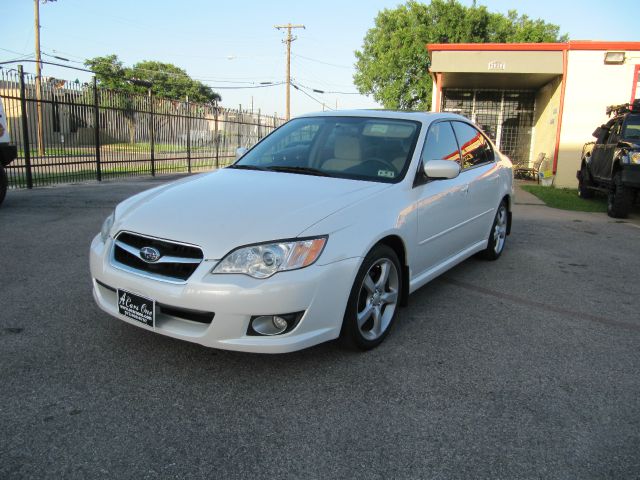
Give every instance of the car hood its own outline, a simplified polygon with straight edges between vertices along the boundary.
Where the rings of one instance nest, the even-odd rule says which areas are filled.
[[[632,139],[624,139],[619,142],[619,147],[624,147],[630,149],[636,150],[640,149],[640,140]]]
[[[201,246],[207,259],[219,259],[238,246],[274,240],[294,238],[314,224],[344,208],[384,189],[389,188],[390,184],[276,172],[227,169],[217,171],[173,183],[144,192],[120,204],[116,210],[115,232],[125,230],[151,236]]]

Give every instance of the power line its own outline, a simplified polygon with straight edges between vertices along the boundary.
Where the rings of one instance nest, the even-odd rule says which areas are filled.
[[[210,86],[211,88],[220,89],[245,89],[264,88],[276,86],[284,84],[284,82],[262,82],[261,84],[249,86]],[[90,73],[98,75],[98,73],[92,70],[84,68],[75,67],[54,62],[41,61],[42,64],[56,66],[69,69]],[[37,63],[37,60],[31,60],[28,59],[24,60],[17,60],[1,61],[0,65],[7,64],[11,64],[24,62]],[[101,75],[112,76],[114,75],[104,74]],[[128,78],[123,80],[129,80]]]
[[[96,72],[88,69],[70,66],[54,62],[41,61],[40,63],[47,65],[51,65],[69,69],[81,71],[95,74]],[[34,63],[38,63],[38,61],[34,59],[35,60],[27,59],[20,60],[16,60],[4,61],[0,62],[0,66],[2,64],[18,63],[25,62]]]
[[[304,85],[300,83],[298,83],[298,85],[313,91],[313,92],[323,94],[331,94],[352,95],[362,95],[358,92],[353,92],[333,91],[329,91],[318,89]]]
[[[264,84],[260,85],[248,86],[211,86],[211,88],[220,89],[234,89],[232,90],[250,89],[265,88],[282,85],[286,82],[280,82],[272,83],[271,82]]]
[[[243,80],[232,80],[211,76],[195,77],[189,76],[191,79],[204,82],[238,84],[247,85],[256,85],[256,88],[261,88],[266,82]],[[182,78],[180,74],[163,70],[154,70],[137,67],[138,71],[156,74],[160,73],[169,76],[178,77]],[[63,61],[77,64],[84,65],[84,62],[70,59],[42,51],[43,55]],[[45,62],[40,63],[54,65],[66,68],[70,68],[96,74],[91,70],[75,68],[70,66]],[[24,54],[21,52],[0,48],[0,50],[26,57],[32,56],[35,54]],[[77,58],[83,58],[74,54],[53,49],[52,53],[58,53]],[[285,82],[271,82],[280,86]],[[218,87],[212,86],[212,88],[223,88],[228,89],[228,87]],[[6,62],[18,61],[14,59]]]
[[[299,59],[293,57],[292,61],[293,67],[305,74],[305,77],[296,74],[296,78],[315,84],[320,84],[322,89],[331,90],[337,90],[344,91],[349,88],[354,87],[352,83],[347,84],[345,83],[336,83],[325,80],[326,74],[317,72],[316,70],[309,70],[310,65],[301,63]]]
[[[3,48],[0,48],[0,50],[10,53],[17,54],[15,55],[19,55],[22,57],[29,57],[35,55],[32,53],[26,54],[19,52]]]
[[[207,76],[203,77],[197,77],[189,76],[191,79],[203,82],[211,82],[224,83],[237,84],[254,85],[258,83],[264,84],[264,82],[241,80],[230,80],[217,77],[211,77]],[[154,70],[137,67],[136,71],[146,72],[154,74],[160,73],[169,76],[183,78],[180,74],[163,70]],[[44,55],[69,62],[85,65],[84,63],[76,60],[71,60],[43,52]],[[82,58],[67,52],[58,51],[54,49],[53,53],[62,53],[73,57]]]
[[[349,69],[353,69],[353,67],[352,66],[348,66],[336,64],[315,59],[301,55],[297,54],[292,54],[292,56],[321,64],[335,67],[340,68]]]
[[[292,85],[295,89],[299,91],[308,97],[329,110],[335,110],[320,100],[314,97],[305,91],[302,87],[292,83]]]

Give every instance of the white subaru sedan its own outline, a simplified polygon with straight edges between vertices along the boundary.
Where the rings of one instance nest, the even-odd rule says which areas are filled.
[[[231,166],[145,191],[119,204],[91,243],[90,260],[94,298],[101,309],[125,322],[153,332],[215,348],[252,352],[277,353],[294,351],[340,337],[347,345],[366,350],[383,342],[411,293],[473,254],[495,261],[501,254],[510,231],[513,194],[511,161],[499,152],[485,134],[465,118],[456,114],[377,111],[347,111],[303,115],[285,124],[245,153]]]

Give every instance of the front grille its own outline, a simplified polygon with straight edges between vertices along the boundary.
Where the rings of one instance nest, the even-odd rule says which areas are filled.
[[[116,267],[162,280],[183,282],[189,278],[203,260],[204,256],[202,250],[198,247],[155,238],[127,232],[122,232],[115,239],[113,250],[113,263]],[[157,249],[160,253],[160,258],[154,262],[145,261],[140,254],[140,250],[144,247],[151,247]]]

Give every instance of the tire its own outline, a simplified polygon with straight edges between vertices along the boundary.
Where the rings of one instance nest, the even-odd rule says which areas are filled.
[[[589,199],[593,197],[594,193],[589,187],[591,186],[591,182],[589,179],[589,174],[585,164],[583,165],[580,171],[580,176],[578,184],[578,196],[583,199]]]
[[[633,205],[634,195],[634,191],[626,187],[622,184],[622,179],[620,171],[614,173],[610,190],[608,195],[607,212],[610,217],[617,218],[626,218]]]
[[[499,206],[488,238],[488,243],[486,249],[480,252],[479,256],[486,260],[497,260],[503,252],[506,241],[508,222],[508,215],[506,203],[502,201]]]
[[[1,164],[0,167],[0,205],[1,205],[5,198],[8,186],[8,180],[6,172],[3,166]]]
[[[379,345],[387,336],[391,327],[395,320],[400,302],[403,278],[400,263],[396,254],[391,248],[385,245],[377,245],[366,256],[359,270],[350,293],[343,321],[341,336],[342,343],[347,347],[362,350],[369,350]]]

